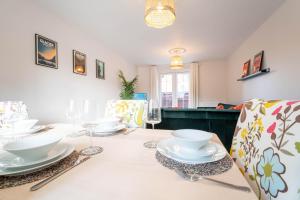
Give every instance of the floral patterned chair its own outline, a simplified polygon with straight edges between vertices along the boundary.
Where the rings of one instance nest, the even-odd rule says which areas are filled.
[[[0,102],[0,128],[10,128],[13,122],[20,120],[28,119],[27,107],[26,106],[23,102],[19,101],[3,101],[5,102]]]
[[[108,117],[118,117],[122,118],[122,122],[126,124],[127,126],[131,128],[144,127],[147,113],[147,101],[141,100],[112,100],[108,102],[106,106],[105,116]]]
[[[247,180],[257,194],[259,199],[266,199],[295,200],[300,199],[300,180],[299,176],[300,164],[300,101],[283,101],[279,100],[267,101],[255,99],[245,103],[239,118],[234,135],[231,154],[236,163]]]

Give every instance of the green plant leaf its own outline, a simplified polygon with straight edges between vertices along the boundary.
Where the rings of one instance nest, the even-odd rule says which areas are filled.
[[[291,156],[294,156],[294,154],[293,154],[289,151],[285,149],[280,149],[280,151],[284,154]]]
[[[300,153],[300,142],[295,142],[295,147],[298,153]]]

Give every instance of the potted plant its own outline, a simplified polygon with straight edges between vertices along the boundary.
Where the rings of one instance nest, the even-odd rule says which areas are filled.
[[[118,76],[120,78],[122,86],[120,96],[120,98],[124,100],[128,100],[133,99],[135,87],[136,87],[137,80],[138,80],[136,75],[131,81],[126,80],[126,79],[122,71],[120,69]]]

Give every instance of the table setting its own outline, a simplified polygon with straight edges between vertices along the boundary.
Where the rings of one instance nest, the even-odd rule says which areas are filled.
[[[83,193],[87,199],[138,199],[181,199],[185,198],[194,199],[204,196],[214,199],[219,198],[215,191],[228,193],[224,199],[232,199],[239,196],[254,200],[255,195],[243,178],[238,169],[215,134],[199,130],[186,129],[178,130],[164,130],[137,128],[129,128],[123,124],[121,118],[99,117],[92,102],[88,101],[83,104],[80,115],[68,109],[68,117],[72,119],[70,124],[58,123],[46,125],[38,125],[38,120],[28,118],[16,121],[11,125],[0,130],[1,149],[0,154],[0,200],[29,199],[79,199]],[[160,117],[158,110],[154,105],[155,112],[148,116],[148,122],[159,123]],[[67,197],[59,195],[71,189],[73,193],[67,193]],[[115,182],[119,185],[117,194],[115,191]]]

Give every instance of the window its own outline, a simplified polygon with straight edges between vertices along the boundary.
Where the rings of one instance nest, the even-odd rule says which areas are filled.
[[[180,72],[176,73],[169,73],[163,74],[161,75],[160,84],[160,90],[161,106],[165,108],[175,107],[180,108],[187,108],[189,103],[189,85],[190,87],[189,73],[183,72]]]

